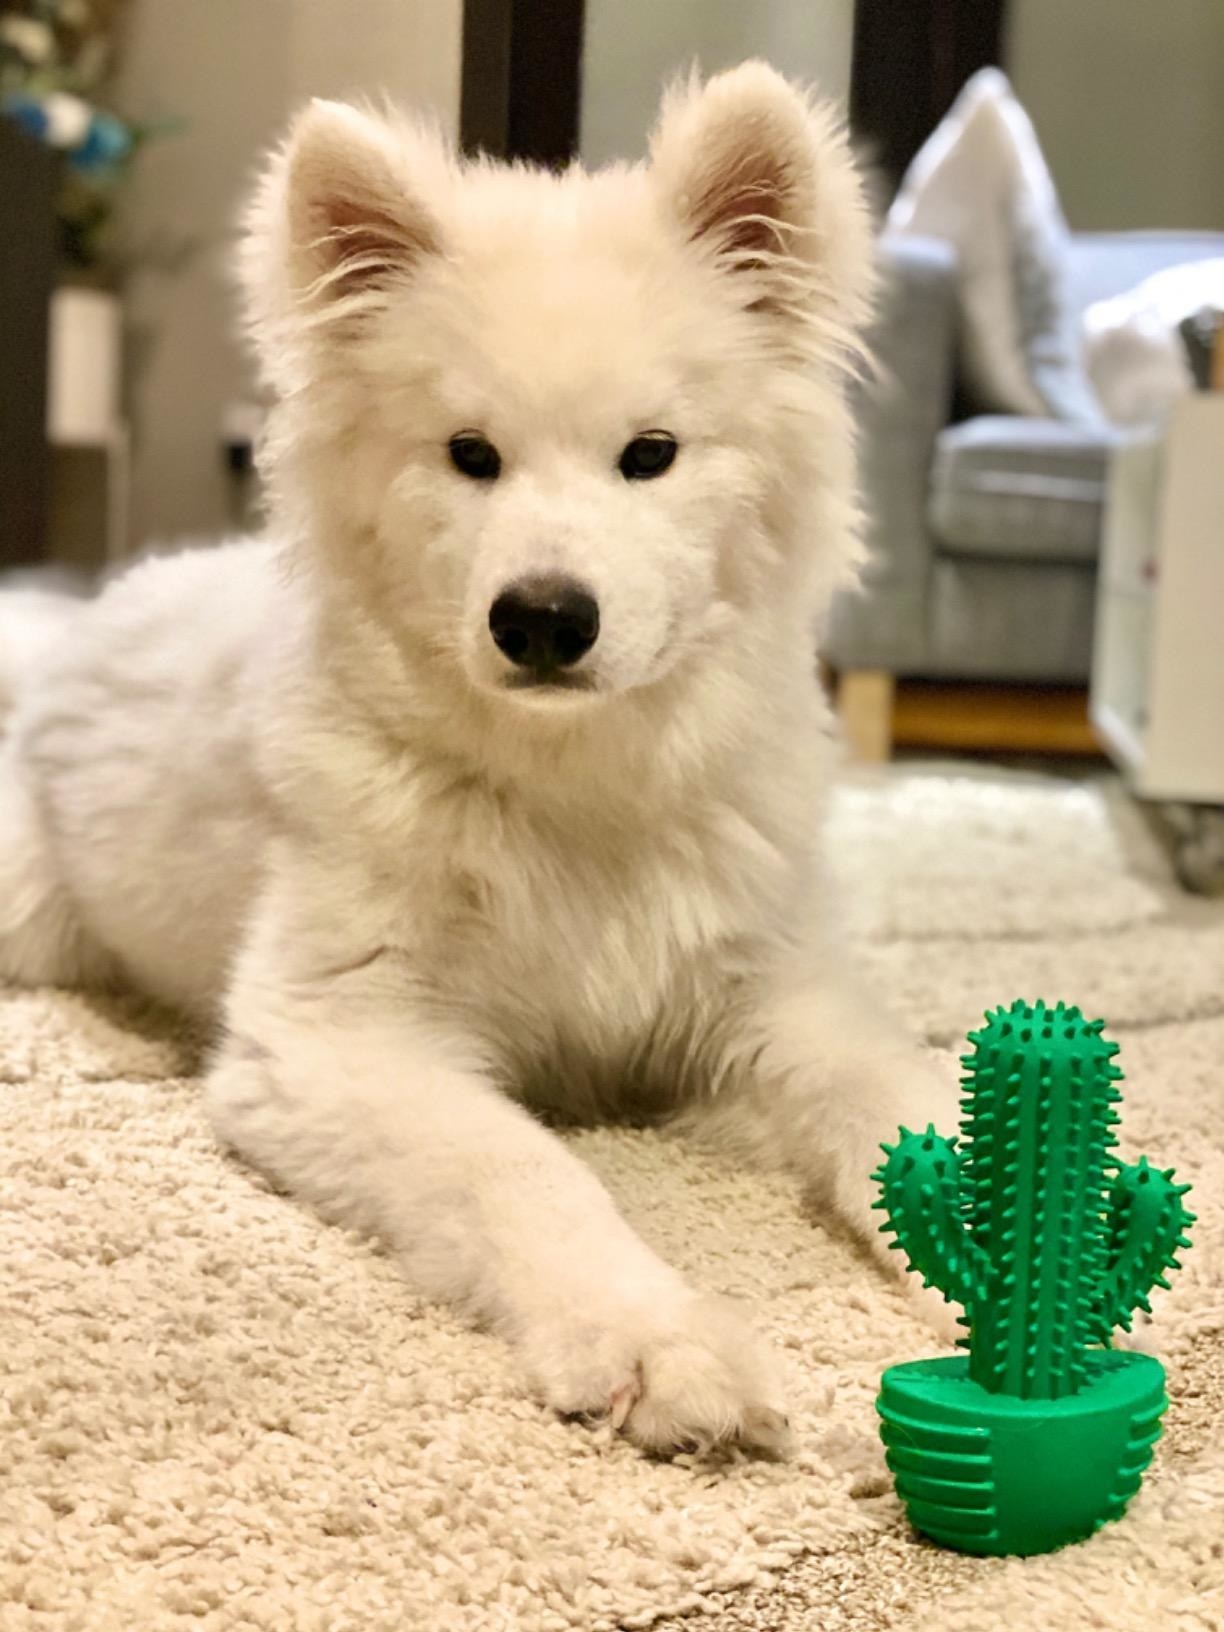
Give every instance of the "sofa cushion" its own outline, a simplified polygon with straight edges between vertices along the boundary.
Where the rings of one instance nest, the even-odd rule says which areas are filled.
[[[1109,454],[1118,436],[1108,430],[1019,417],[983,416],[949,427],[937,439],[927,519],[940,549],[949,553],[1021,561],[1090,563],[1098,556]]]
[[[960,273],[961,350],[968,395],[984,409],[1095,424],[1101,417],[1080,365],[1074,314],[1068,301],[1069,235],[1034,128],[1001,71],[986,67],[970,78],[943,120],[911,163],[887,217],[889,231],[944,238],[956,248]]]

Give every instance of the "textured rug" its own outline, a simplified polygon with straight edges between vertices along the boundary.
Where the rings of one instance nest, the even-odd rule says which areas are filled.
[[[1224,1074],[1224,908],[1188,910],[1170,888],[1162,861],[1109,786],[926,771],[849,782],[833,820],[866,965],[935,1045],[952,1046],[985,1005],[1014,995],[1065,996],[1110,1018],[1128,1075],[1126,1143],[1175,1164],[1196,1186],[1196,1245],[1149,1334],[1169,1365],[1173,1405],[1155,1467],[1126,1521],[1074,1551],[1034,1561],[976,1561],[939,1553],[910,1536],[888,1485],[871,1410],[880,1367],[935,1347],[850,1245],[803,1217],[787,1184],[735,1171],[644,1132],[598,1131],[574,1138],[644,1234],[702,1285],[749,1299],[787,1361],[798,1452],[791,1462],[651,1463],[601,1431],[560,1425],[523,1397],[502,1347],[409,1295],[376,1246],[322,1225],[217,1152],[201,1117],[188,1044],[143,1015],[68,995],[0,993],[0,1620],[4,1632],[494,1632],[647,1627],[971,1632],[1224,1627]]]

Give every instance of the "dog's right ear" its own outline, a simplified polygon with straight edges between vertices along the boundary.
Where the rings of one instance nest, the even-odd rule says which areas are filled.
[[[449,161],[441,140],[423,128],[335,102],[315,100],[299,116],[262,177],[246,218],[240,270],[252,326],[266,363],[272,368],[274,346],[287,338],[285,328],[343,330],[386,300],[388,292],[410,279],[422,258],[440,250],[440,231],[425,199]]]

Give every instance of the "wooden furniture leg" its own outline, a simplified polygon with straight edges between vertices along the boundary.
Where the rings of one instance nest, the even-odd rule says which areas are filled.
[[[862,763],[880,763],[888,760],[891,752],[894,693],[894,678],[884,670],[850,670],[841,673],[837,694],[837,705],[845,738],[852,758]]]

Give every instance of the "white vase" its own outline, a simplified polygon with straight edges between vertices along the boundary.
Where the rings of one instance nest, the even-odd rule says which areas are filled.
[[[122,315],[119,299],[107,291],[67,286],[54,290],[51,301],[49,331],[48,392],[48,437],[54,446],[102,446],[112,441],[120,422]]]

